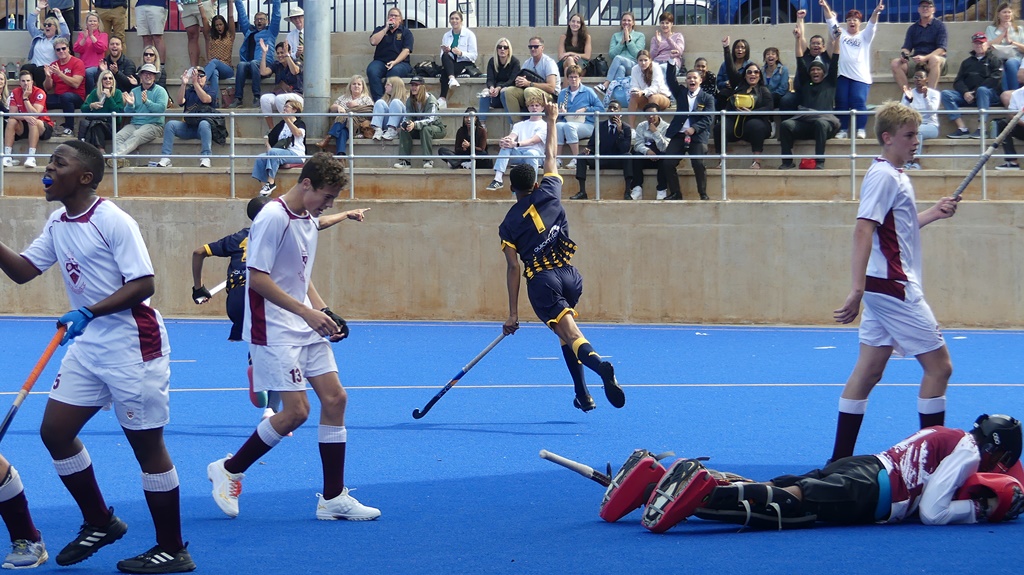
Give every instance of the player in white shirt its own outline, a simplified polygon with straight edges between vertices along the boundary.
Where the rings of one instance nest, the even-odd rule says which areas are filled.
[[[835,108],[839,113],[853,109],[866,112],[869,90],[872,83],[871,68],[872,52],[871,45],[880,13],[884,8],[882,0],[876,5],[864,30],[859,30],[864,15],[857,9],[848,10],[845,19],[845,26],[840,26],[836,13],[831,10],[825,0],[819,0],[833,35],[839,35],[839,63],[835,104]],[[852,129],[849,125],[850,115],[840,113],[840,130],[835,137],[839,139],[847,138]],[[856,137],[866,139],[866,129],[867,115],[858,115]]]
[[[919,392],[918,409],[921,428],[944,424],[945,392],[952,370],[949,353],[934,315],[922,295],[920,228],[934,221],[951,217],[955,214],[959,198],[944,197],[934,206],[918,214],[910,179],[900,168],[913,158],[918,142],[918,127],[922,118],[917,111],[892,101],[878,107],[875,128],[883,152],[865,174],[855,229],[852,262],[852,288],[842,307],[833,312],[836,322],[847,324],[856,319],[863,298],[864,312],[859,331],[860,349],[857,363],[844,388],[839,403],[839,415],[832,461],[852,455],[871,389],[878,383],[893,352],[916,357],[924,370]]]
[[[306,387],[307,381],[320,400],[319,447],[323,470],[323,494],[318,494],[317,519],[373,520],[380,516],[380,510],[360,504],[345,487],[344,474],[347,433],[344,419],[348,395],[340,382],[331,344],[348,336],[347,322],[329,310],[312,284],[311,276],[316,254],[319,217],[349,184],[342,164],[327,153],[317,153],[305,163],[295,186],[263,208],[252,224],[249,237],[248,271],[243,339],[250,343],[254,391],[279,391],[284,406],[281,411],[262,421],[237,453],[210,463],[207,470],[216,504],[229,518],[239,515],[238,498],[245,471],[308,419],[310,408]],[[363,210],[348,211],[350,219],[363,220]]]
[[[59,476],[80,507],[84,521],[78,536],[57,555],[58,565],[71,565],[85,560],[102,547],[122,538],[128,526],[107,507],[97,483],[90,456],[77,434],[98,411],[110,403],[141,466],[143,489],[155,524],[157,545],[147,552],[118,563],[119,571],[134,573],[169,573],[195,570],[195,565],[181,537],[178,477],[163,440],[163,427],[169,422],[169,346],[161,315],[147,304],[154,291],[154,270],[136,222],[111,202],[95,195],[105,169],[101,152],[86,143],[72,140],[56,147],[42,176],[46,200],[64,204],[50,215],[40,236],[21,255],[0,243],[0,268],[17,283],[30,281],[55,264],[61,272],[71,305],[76,308],[57,320],[68,328],[62,345],[71,342],[51,391],[41,426],[41,439],[50,453]]]

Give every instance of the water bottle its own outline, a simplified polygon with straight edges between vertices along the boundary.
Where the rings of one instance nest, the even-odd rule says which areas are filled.
[[[7,19],[7,30],[15,30],[17,27],[17,21],[15,16],[12,12]]]

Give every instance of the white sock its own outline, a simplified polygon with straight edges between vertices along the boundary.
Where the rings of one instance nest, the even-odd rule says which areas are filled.
[[[28,155],[35,155],[36,153],[36,148],[28,148]]]
[[[920,414],[928,415],[945,412],[946,410],[946,396],[942,396],[933,398],[918,398],[917,402],[918,410]]]
[[[4,149],[4,155],[7,156],[11,155],[13,151],[13,148],[11,147],[5,146]]]
[[[861,400],[856,400],[844,398],[841,397],[838,404],[839,412],[857,415],[865,415],[868,401],[867,399]]]

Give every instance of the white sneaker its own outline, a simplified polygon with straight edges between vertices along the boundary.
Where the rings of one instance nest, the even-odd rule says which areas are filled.
[[[835,136],[836,139],[847,139],[849,138],[848,133],[846,130],[840,130]]]
[[[398,134],[397,129],[393,126],[387,128],[384,132],[382,136],[383,140],[390,141],[396,138]]]
[[[469,161],[465,161],[460,164],[461,169],[471,169],[472,165],[473,164]]]
[[[668,192],[667,188],[666,190],[657,190],[656,193],[656,199],[659,200],[663,200],[667,197],[668,193]]]
[[[859,139],[865,139],[867,138],[866,134],[866,130],[862,129],[858,129],[856,132],[856,137]]]
[[[232,518],[236,517],[239,512],[238,497],[242,490],[241,480],[244,479],[244,473],[232,474],[225,469],[224,463],[231,455],[230,453],[227,457],[220,459],[209,464],[207,469],[208,477],[213,484],[212,493],[217,506],[227,515]]]
[[[381,141],[383,137],[383,132],[380,127],[374,127],[374,133],[372,137],[373,140],[377,141]]]
[[[14,166],[13,159],[10,157],[4,157],[2,161],[2,166],[5,167],[12,167]]]
[[[424,160],[423,167],[425,169],[432,169],[433,167],[433,161],[429,160],[425,161]]]
[[[459,87],[460,85],[455,76],[449,78],[448,84],[450,88]]]
[[[575,169],[577,164],[577,160],[574,158],[564,167],[567,169]]]
[[[36,160],[35,158],[30,156],[31,157],[26,158],[23,165],[27,168],[35,168],[37,167]]]
[[[170,158],[165,157],[161,159],[157,162],[157,166],[162,167],[171,167],[172,165]]]
[[[399,160],[401,161],[396,162],[393,167],[397,169],[405,169],[410,168],[410,165],[407,161],[403,160]]]
[[[642,186],[636,186],[631,189],[630,195],[633,200],[638,200],[642,199]]]
[[[201,158],[199,164],[200,167],[205,168],[210,168],[211,166],[211,162],[210,158]]]
[[[447,103],[446,98],[442,97],[437,99],[437,101],[439,109],[446,109],[447,107]]]
[[[259,192],[259,196],[269,196],[276,188],[276,184],[264,183],[262,187]]]
[[[379,509],[363,505],[349,494],[347,486],[340,495],[330,500],[325,500],[322,494],[317,493],[318,499],[316,514],[317,520],[334,520],[343,519],[353,521],[364,521],[377,519],[381,514]]]

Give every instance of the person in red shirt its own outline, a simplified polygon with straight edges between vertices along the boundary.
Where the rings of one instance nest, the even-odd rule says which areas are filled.
[[[35,85],[31,70],[21,70],[19,77],[19,86],[12,91],[8,103],[9,110],[13,113],[31,113],[40,115],[34,117],[22,116],[8,118],[5,129],[3,167],[11,167],[15,164],[12,158],[13,143],[17,139],[28,139],[28,156],[24,162],[25,167],[36,168],[36,161],[33,156],[40,140],[48,140],[52,135],[54,123],[47,115],[47,95],[43,89]]]
[[[57,60],[45,68],[46,77],[44,87],[48,93],[47,104],[48,108],[61,108],[64,113],[64,117],[62,134],[69,137],[74,135],[74,114],[84,102],[85,96],[85,66],[82,60],[70,54],[70,45],[67,39],[59,38],[54,41],[54,49],[57,55]]]

